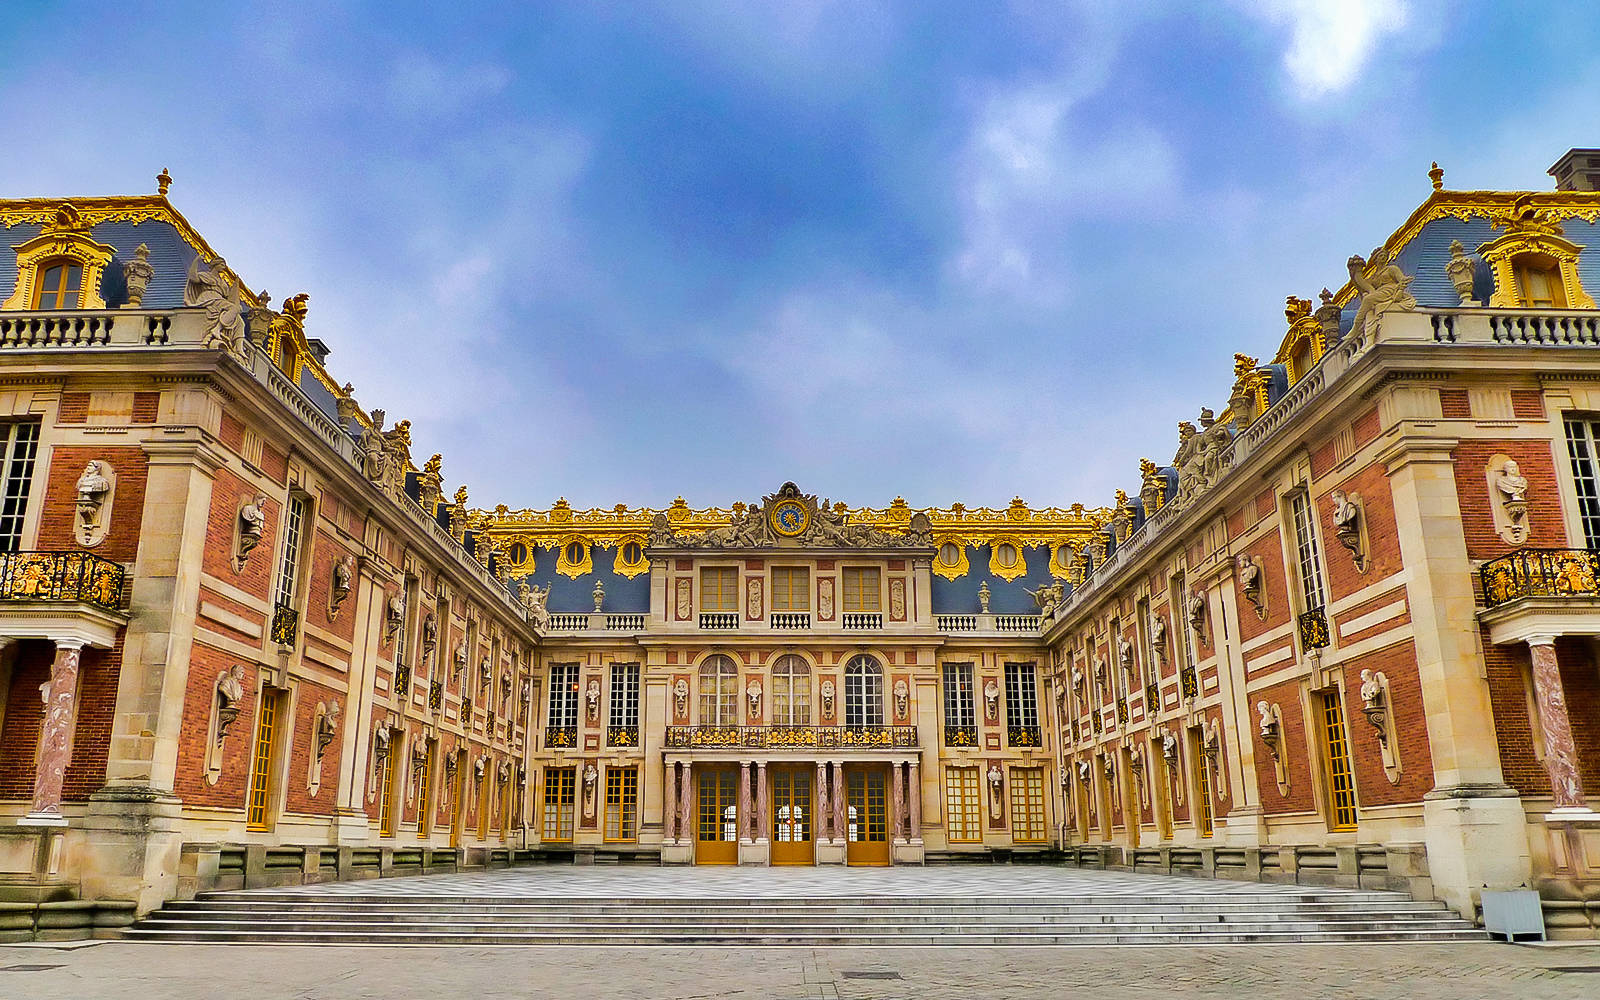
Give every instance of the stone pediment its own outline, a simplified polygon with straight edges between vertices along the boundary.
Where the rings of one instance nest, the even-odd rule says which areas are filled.
[[[678,534],[665,513],[658,513],[653,520],[649,540],[649,548],[715,549],[825,548],[848,549],[932,548],[932,525],[925,513],[913,511],[904,531],[884,530],[865,523],[857,523],[813,494],[803,494],[794,482],[787,482],[776,493],[764,497],[759,504],[736,505],[731,523],[696,534]]]

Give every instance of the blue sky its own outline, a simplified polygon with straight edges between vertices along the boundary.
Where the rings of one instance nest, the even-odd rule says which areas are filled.
[[[850,504],[970,505],[1104,503],[1117,486],[1135,490],[1139,457],[1171,458],[1177,421],[1226,402],[1234,351],[1270,356],[1282,335],[1282,299],[1343,281],[1345,257],[1378,244],[1427,193],[1429,161],[1440,161],[1450,188],[1549,188],[1545,170],[1571,145],[1600,145],[1600,22],[1588,3],[1543,4],[1530,20],[1520,4],[1297,0],[1167,3],[749,2],[421,4],[11,4],[0,37],[0,101],[10,119],[0,192],[9,196],[146,193],[163,165],[176,177],[171,198],[256,289],[310,293],[309,332],[332,346],[331,369],[366,404],[412,420],[418,458],[442,450],[447,486],[468,483],[474,504],[546,507],[560,494],[579,506],[713,504],[755,499],[785,480]]]

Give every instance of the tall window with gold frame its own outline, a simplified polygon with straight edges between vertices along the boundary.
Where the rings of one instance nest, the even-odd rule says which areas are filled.
[[[729,612],[738,610],[737,576],[739,571],[734,567],[702,567],[700,575],[700,610],[708,612]]]
[[[637,840],[638,769],[636,765],[619,767],[610,765],[606,771],[604,838],[606,842],[633,842]]]
[[[1190,757],[1193,764],[1195,776],[1196,799],[1194,811],[1197,834],[1203,838],[1211,838],[1214,832],[1214,816],[1209,767],[1204,754],[1204,740],[1203,731],[1193,730],[1191,734],[1191,750]]]
[[[1345,725],[1340,690],[1334,687],[1320,695],[1323,760],[1329,793],[1329,806],[1328,815],[1330,832],[1354,831],[1357,827],[1358,818],[1353,774]]]
[[[247,802],[247,830],[264,831],[271,829],[273,800],[275,796],[278,733],[286,692],[265,686],[261,691],[256,734],[253,749],[251,776]]]
[[[1011,768],[1010,773],[1010,792],[1011,818],[1013,841],[1020,844],[1037,844],[1046,842],[1047,834],[1043,768],[1037,767],[1024,768]]]
[[[541,834],[543,841],[549,843],[562,843],[571,842],[573,838],[575,803],[576,768],[570,767],[546,768],[544,772],[544,789]]]
[[[431,832],[433,817],[431,786],[436,740],[425,740],[424,751],[417,779],[418,784],[417,793],[418,804],[417,829],[419,839],[427,839]]]
[[[379,777],[380,791],[379,829],[381,837],[394,837],[397,817],[395,786],[400,768],[395,767],[394,763],[400,737],[396,734],[391,736],[389,750],[381,761]]]
[[[776,612],[803,612],[810,610],[809,595],[809,568],[804,566],[779,566],[772,569],[772,582],[771,609]]]
[[[878,567],[845,567],[842,572],[843,578],[842,610],[846,612],[877,612],[881,610],[881,575]]]
[[[974,767],[946,767],[946,791],[947,837],[950,843],[982,843],[982,817],[979,787],[978,769]]]

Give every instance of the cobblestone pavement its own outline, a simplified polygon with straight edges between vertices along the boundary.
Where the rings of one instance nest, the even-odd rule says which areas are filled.
[[[858,1000],[1093,997],[1097,1000],[1164,997],[1396,1000],[1555,1000],[1600,997],[1600,946],[1540,949],[1499,944],[1184,948],[905,949],[346,948],[186,946],[107,942],[69,950],[39,946],[0,946],[0,1000],[157,1000],[216,997],[231,1000],[285,1000],[570,998],[605,1000]]]

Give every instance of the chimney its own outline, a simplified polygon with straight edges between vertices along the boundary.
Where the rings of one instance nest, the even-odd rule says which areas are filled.
[[[1600,191],[1600,148],[1573,148],[1566,153],[1547,171],[1555,179],[1557,191]]]

